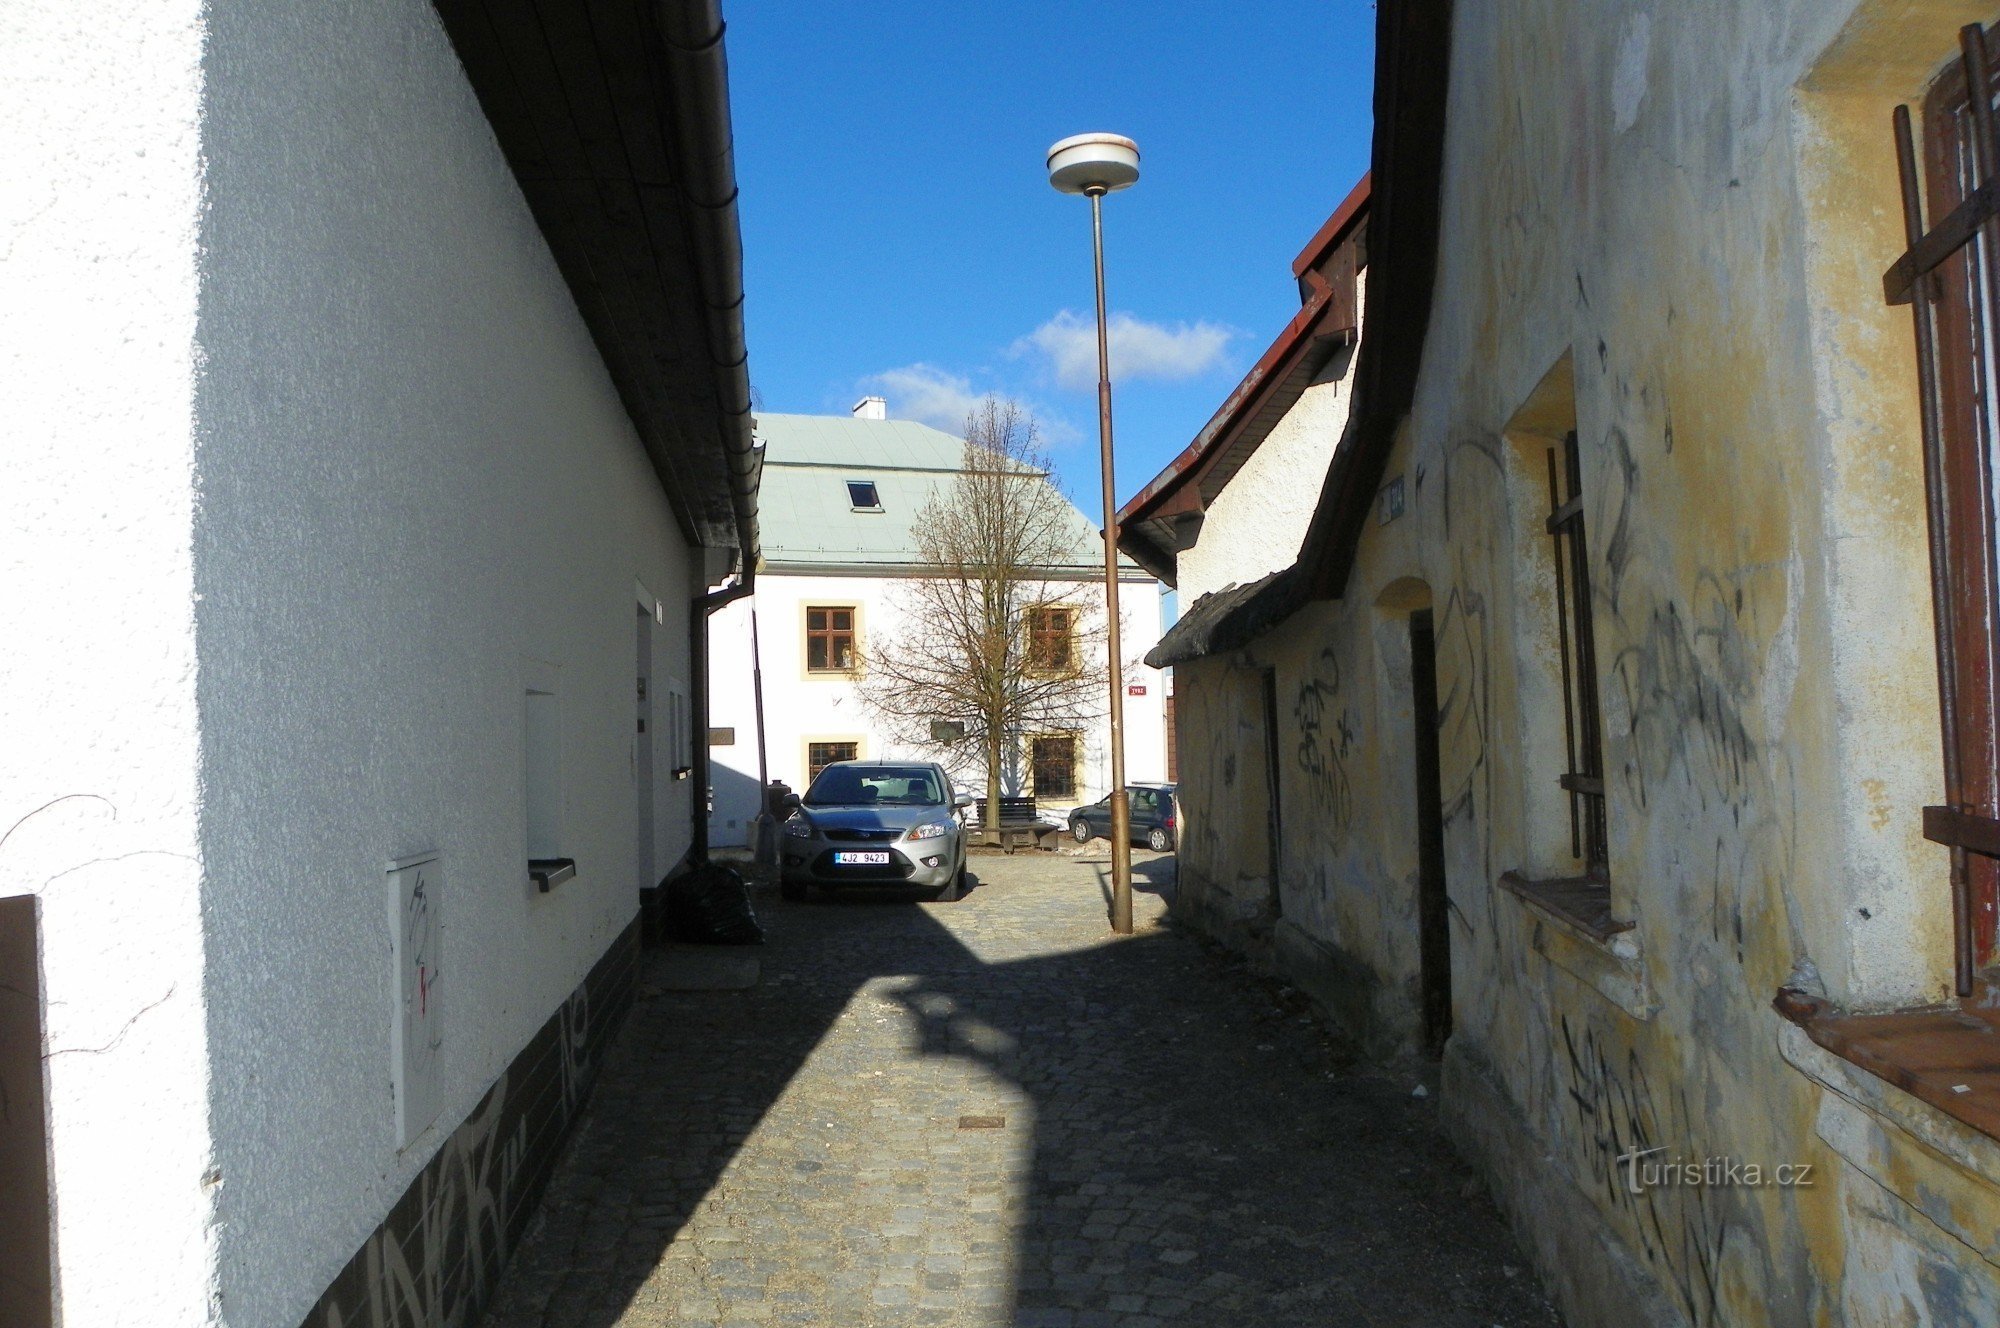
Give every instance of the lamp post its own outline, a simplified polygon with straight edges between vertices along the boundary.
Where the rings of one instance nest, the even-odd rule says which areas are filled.
[[[1103,255],[1101,205],[1104,194],[1131,186],[1139,176],[1139,152],[1133,140],[1105,132],[1068,137],[1051,146],[1046,159],[1051,185],[1060,192],[1089,196],[1091,207],[1099,373],[1098,398],[1105,555],[1104,574],[1108,621],[1109,683],[1109,733],[1111,774],[1112,928],[1115,933],[1130,934],[1133,930],[1129,799],[1125,791],[1123,727],[1123,688],[1117,555],[1118,533],[1114,484],[1112,421]]]

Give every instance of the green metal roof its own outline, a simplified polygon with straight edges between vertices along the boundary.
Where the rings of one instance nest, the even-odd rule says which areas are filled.
[[[756,432],[765,447],[759,502],[761,541],[767,568],[778,572],[788,568],[893,572],[917,567],[915,521],[923,506],[962,468],[963,440],[928,426],[909,421],[758,413]],[[1074,553],[1058,569],[1080,575],[1102,569],[1103,546],[1100,527],[1070,503],[1075,529]],[[873,482],[880,500],[881,511],[854,510],[846,482]],[[1143,576],[1142,569],[1121,555],[1121,569]]]

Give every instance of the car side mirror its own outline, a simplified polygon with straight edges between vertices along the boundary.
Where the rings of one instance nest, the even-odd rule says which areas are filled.
[[[788,810],[797,810],[801,805],[801,797],[795,793],[786,793],[779,801],[779,805]]]
[[[976,801],[971,795],[961,793],[956,795],[953,800],[954,809],[962,810],[972,807]]]

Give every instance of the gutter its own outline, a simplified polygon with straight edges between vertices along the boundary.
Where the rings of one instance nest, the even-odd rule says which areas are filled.
[[[757,492],[762,460],[754,444],[743,312],[743,261],[722,17],[718,0],[660,0],[656,9],[669,69],[677,159],[685,168],[678,185],[690,217],[706,323],[719,426],[738,538],[739,570],[748,580],[759,558]]]

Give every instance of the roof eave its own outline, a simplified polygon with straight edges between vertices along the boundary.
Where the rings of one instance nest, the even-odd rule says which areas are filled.
[[[1372,171],[1363,174],[1344,199],[1293,261],[1291,269],[1294,278],[1303,278],[1307,271],[1318,266],[1330,251],[1347,238],[1363,216],[1370,198]]]

